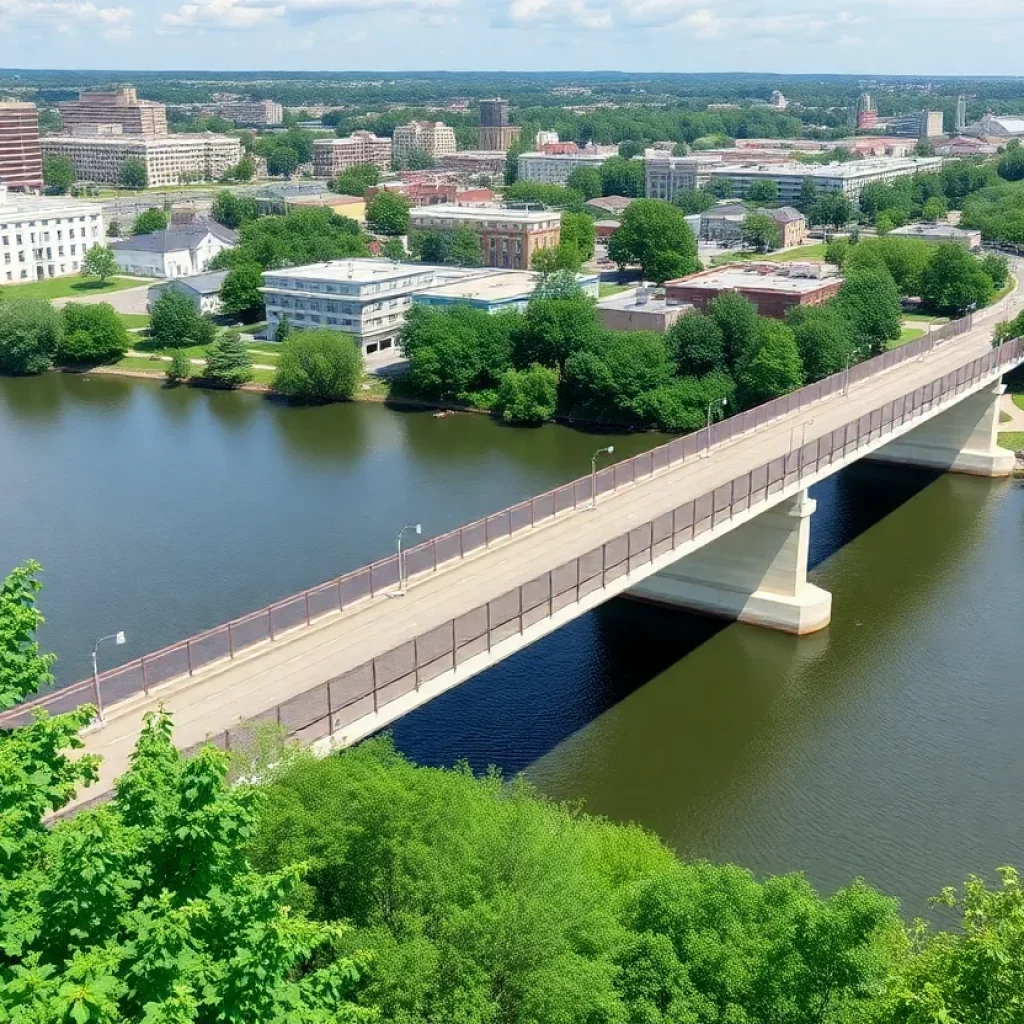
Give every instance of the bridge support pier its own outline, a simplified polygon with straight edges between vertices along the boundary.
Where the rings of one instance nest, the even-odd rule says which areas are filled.
[[[830,624],[832,595],[807,581],[810,518],[817,506],[804,490],[682,559],[629,590],[628,597],[702,612],[794,634],[810,634]]]
[[[1013,453],[998,446],[996,441],[999,415],[999,399],[1006,389],[1004,384],[998,383],[964,399],[947,410],[873,453],[869,458],[880,461],[913,465],[986,477],[1002,477],[1011,475],[1015,461]]]

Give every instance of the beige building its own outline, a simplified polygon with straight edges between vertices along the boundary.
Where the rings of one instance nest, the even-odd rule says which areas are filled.
[[[390,170],[392,155],[392,139],[378,137],[369,131],[355,131],[349,137],[339,138],[318,139],[314,141],[313,152],[314,173],[318,177],[331,178],[336,176],[352,166],[360,164],[372,164],[383,170]]]
[[[0,102],[0,182],[13,189],[33,191],[43,188],[43,172],[38,123],[38,110],[34,104],[18,102]]]
[[[261,100],[259,101],[235,101],[219,103],[213,108],[216,114],[241,126],[262,126],[279,125],[283,123],[283,105],[271,100]]]
[[[130,160],[138,160],[145,166],[149,187],[175,185],[189,181],[216,180],[240,161],[242,154],[241,141],[232,137],[210,134],[196,134],[140,136],[118,134],[106,135],[97,134],[69,136],[65,135],[43,138],[41,142],[43,156],[66,156],[73,163],[79,181],[120,184],[125,164]]]
[[[672,201],[678,193],[697,189],[707,184],[710,179],[712,170],[722,167],[721,156],[710,157],[698,155],[679,157],[660,151],[650,151],[645,158],[646,197]]]
[[[412,151],[421,150],[436,161],[457,151],[457,145],[454,130],[442,122],[415,121],[395,128],[392,143],[392,158],[396,167],[402,165]]]
[[[78,101],[65,102],[58,105],[64,132],[71,133],[79,129],[115,124],[120,125],[124,135],[167,135],[168,129],[165,105],[150,101],[139,101],[135,88],[123,88],[113,92],[80,92]]]
[[[695,308],[690,304],[667,300],[663,295],[655,295],[647,286],[625,291],[598,301],[597,307],[599,316],[604,326],[611,330],[632,331],[643,330],[665,334],[681,316]]]
[[[470,176],[494,177],[503,176],[507,165],[508,159],[505,150],[465,150],[454,153],[442,158],[441,165],[443,169],[452,171]]]

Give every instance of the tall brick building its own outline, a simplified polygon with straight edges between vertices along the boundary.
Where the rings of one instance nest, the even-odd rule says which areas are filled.
[[[511,125],[509,118],[509,102],[503,99],[480,100],[480,125],[478,131],[478,145],[480,150],[507,151],[520,138],[521,127]]]
[[[139,101],[135,88],[123,88],[113,92],[80,92],[78,101],[62,103],[58,105],[64,133],[75,134],[83,130],[95,129],[101,125],[120,125],[123,135],[168,135],[166,108],[163,104],[150,101]]]
[[[41,189],[43,185],[42,154],[40,144],[38,122],[38,111],[34,104],[18,102],[0,103],[0,182],[12,190],[33,191]]]

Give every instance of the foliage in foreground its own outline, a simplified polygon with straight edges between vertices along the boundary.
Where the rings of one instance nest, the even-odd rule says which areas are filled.
[[[350,335],[330,330],[310,330],[291,332],[283,342],[273,383],[274,390],[295,401],[317,403],[351,399],[362,377],[363,369],[362,353],[357,341]]]

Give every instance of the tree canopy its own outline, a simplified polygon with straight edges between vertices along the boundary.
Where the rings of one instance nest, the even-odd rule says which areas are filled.
[[[363,356],[357,341],[353,336],[333,330],[292,331],[283,342],[273,383],[274,390],[297,402],[320,403],[351,399],[363,376]]]
[[[640,265],[645,278],[659,282],[689,274],[702,268],[697,255],[697,241],[682,212],[670,203],[651,199],[638,199],[625,210],[620,226],[611,237],[609,244],[609,257],[621,266],[635,263]]]
[[[28,375],[41,373],[50,368],[56,355],[62,334],[62,321],[58,312],[44,299],[24,298],[0,299],[0,373],[12,375]]]
[[[150,208],[137,216],[132,224],[131,235],[136,236],[148,234],[158,231],[166,230],[168,226],[168,215],[162,208]]]
[[[366,208],[367,225],[376,233],[392,236],[407,235],[409,227],[409,216],[410,204],[408,199],[400,193],[384,190],[373,196]]]

